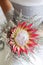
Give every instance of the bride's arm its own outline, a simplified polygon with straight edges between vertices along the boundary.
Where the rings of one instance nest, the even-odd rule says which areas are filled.
[[[12,6],[11,2],[8,0],[0,0],[0,4],[5,14],[9,11],[11,10]]]
[[[7,19],[8,20],[9,20],[13,17],[14,11],[14,9],[11,2],[8,0],[0,0],[0,4],[3,10],[3,12],[4,12]]]

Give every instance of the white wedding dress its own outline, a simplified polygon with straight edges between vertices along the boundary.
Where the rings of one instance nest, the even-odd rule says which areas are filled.
[[[0,52],[0,65],[37,65],[35,64],[39,65],[43,65],[43,45],[40,45],[40,48],[38,48],[38,52],[37,50],[34,54],[30,54],[29,56],[29,53],[27,58],[27,55],[25,59],[21,57],[19,59],[18,56],[14,55],[13,57],[12,53],[11,53],[9,48],[6,44],[5,42],[5,48],[1,51]],[[1,19],[0,17],[0,26],[1,24],[0,31],[1,31],[2,26],[3,28],[3,24],[6,20],[1,10],[1,7],[0,9],[0,13],[1,11],[0,15]],[[30,58],[30,62],[29,59],[26,59],[29,57]],[[42,42],[41,40],[40,44]]]

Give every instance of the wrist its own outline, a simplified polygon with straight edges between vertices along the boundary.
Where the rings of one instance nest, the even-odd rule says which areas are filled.
[[[13,20],[14,12],[14,10],[13,5],[12,8],[5,14],[7,15],[5,15],[8,21],[11,20]]]

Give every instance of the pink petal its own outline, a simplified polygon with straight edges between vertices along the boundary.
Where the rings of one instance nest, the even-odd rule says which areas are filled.
[[[18,49],[17,53],[18,51],[18,55],[19,57],[21,52],[19,46]]]
[[[34,41],[35,40],[30,39],[31,43],[33,46],[38,44]]]
[[[13,47],[14,54],[15,53],[17,49],[15,45]]]
[[[13,44],[13,42],[11,41],[9,43],[11,47]]]
[[[21,24],[21,28],[22,26],[23,28],[26,26],[26,22],[22,22]]]
[[[27,49],[22,50],[27,54],[28,54],[28,53]]]
[[[20,47],[21,52],[23,52],[23,49]]]
[[[27,28],[27,32],[28,31],[30,32],[34,30],[31,28]]]
[[[28,49],[30,50],[29,51],[33,53],[34,53],[33,49],[35,48],[32,47]]]
[[[32,24],[33,23],[29,24],[26,28],[28,29],[31,28]]]
[[[39,35],[37,34],[32,34],[31,37],[37,37]]]
[[[38,29],[34,29],[33,28],[32,33],[35,33],[37,30]]]
[[[12,28],[11,31],[12,32],[15,30]]]
[[[21,23],[19,22],[17,27],[21,27]]]
[[[33,44],[28,44],[29,47],[33,47]]]
[[[25,28],[26,26],[26,22],[23,23],[25,24],[21,27]]]
[[[34,33],[38,30],[36,29],[30,28],[29,30],[29,28],[26,30],[32,33]]]

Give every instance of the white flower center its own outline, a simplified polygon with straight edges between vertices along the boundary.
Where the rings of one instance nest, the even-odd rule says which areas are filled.
[[[23,30],[22,30],[20,31],[19,31],[15,39],[16,43],[20,44],[21,45],[25,45],[25,42],[26,44],[29,40],[29,36],[27,31]]]

